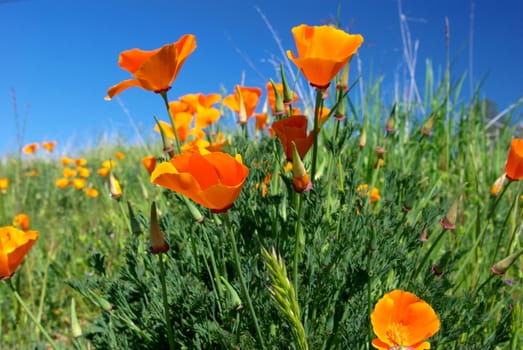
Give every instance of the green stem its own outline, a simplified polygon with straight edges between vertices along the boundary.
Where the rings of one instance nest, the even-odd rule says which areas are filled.
[[[255,325],[256,330],[259,341],[262,349],[266,349],[264,343],[264,338],[262,334],[256,314],[246,284],[242,271],[239,257],[235,235],[232,229],[231,221],[228,212],[224,212],[225,223],[227,227],[227,232],[232,246],[235,265],[240,281],[243,294],[247,301],[248,306]]]
[[[166,275],[164,263],[163,258],[163,253],[159,253],[158,257],[160,269],[160,278],[162,289],[162,296],[165,316],[167,327],[167,331],[169,346],[169,350],[175,350],[174,338],[172,328],[171,320],[169,314],[169,306],[168,302],[165,275]]]
[[[417,277],[424,265],[430,256],[432,252],[438,244],[441,239],[444,235],[444,230],[442,230],[438,235],[433,243],[429,249],[423,257],[417,267],[417,268],[409,280],[410,281]]]
[[[314,137],[313,150],[313,157],[311,173],[311,181],[315,182],[316,165],[317,161],[318,143],[318,139],[319,129],[318,131],[320,114],[322,107],[323,103],[322,94],[322,90],[318,89],[316,91],[316,98],[314,116],[314,124],[313,133]]]
[[[172,114],[170,110],[169,105],[168,99],[166,91],[160,93],[161,96],[163,100],[169,116],[175,137],[175,140],[176,150],[178,154],[181,154],[181,147],[177,130],[175,122]]]
[[[210,254],[211,264],[214,275],[214,279],[211,275],[211,282],[216,291],[217,295],[218,304],[219,312],[222,312],[221,300],[222,288],[222,283],[220,278],[220,274],[218,270],[214,256],[214,250],[212,245],[210,241],[206,230],[202,228],[204,239],[208,247]]]
[[[58,348],[57,344],[56,344],[48,333],[45,329],[29,309],[28,307],[19,294],[16,290],[12,283],[11,279],[8,279],[7,282],[9,286],[15,297],[20,304],[33,322],[42,333],[49,343],[53,349],[57,350]]]
[[[295,245],[294,250],[293,273],[293,279],[296,296],[298,295],[298,264],[302,254],[304,245],[304,240],[301,222],[302,204],[302,198],[301,200],[302,195],[297,194],[297,216],[295,228]]]
[[[497,260],[497,255],[503,234],[503,232],[506,226],[511,213],[514,208],[516,203],[518,199],[518,196],[515,196],[514,200],[513,200],[510,208],[508,211],[502,226],[501,225],[501,229],[498,234],[498,237],[495,248],[492,254],[493,257],[491,265],[495,263]]]

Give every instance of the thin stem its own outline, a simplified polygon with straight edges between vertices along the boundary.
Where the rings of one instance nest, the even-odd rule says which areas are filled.
[[[165,268],[163,258],[163,253],[159,253],[158,257],[160,269],[160,278],[162,289],[162,296],[165,316],[167,327],[167,331],[169,346],[169,350],[175,350],[174,338],[173,334],[171,321],[169,313],[169,306],[167,296],[167,291],[165,277]]]
[[[0,194],[0,212],[1,218],[0,216],[1,221],[0,223],[2,226],[8,224],[6,217],[4,201],[5,194],[1,193]]]
[[[313,157],[311,173],[311,179],[314,183],[315,178],[317,158],[318,146],[318,139],[319,129],[318,131],[320,113],[323,106],[322,90],[318,89],[316,91],[316,97],[314,117],[314,124],[313,133],[314,137],[313,150]]]
[[[57,344],[56,344],[48,333],[45,329],[29,309],[28,307],[19,294],[16,290],[12,283],[11,279],[8,279],[7,282],[9,286],[15,297],[20,304],[33,322],[42,333],[49,343],[53,349],[57,350],[58,348]]]
[[[181,148],[178,134],[174,118],[170,110],[169,105],[168,99],[166,90],[160,93],[160,94],[163,100],[169,116],[175,137],[175,142],[176,150],[178,154],[181,154]]]
[[[232,229],[231,221],[228,212],[225,212],[224,214],[226,229],[232,246],[235,265],[240,281],[243,295],[246,298],[249,309],[254,322],[258,338],[262,349],[266,349],[264,344],[264,340],[252,302],[246,284],[242,271],[239,257],[235,235]]]
[[[295,245],[294,250],[293,273],[293,279],[296,296],[298,295],[298,264],[302,254],[304,245],[304,241],[301,222],[302,204],[302,195],[297,194],[297,216],[295,228]]]
[[[441,239],[444,235],[445,232],[442,230],[438,235],[433,243],[429,249],[423,257],[417,267],[417,268],[413,274],[410,279],[412,281],[413,279],[417,277],[424,265],[430,256],[432,252],[438,244]]]

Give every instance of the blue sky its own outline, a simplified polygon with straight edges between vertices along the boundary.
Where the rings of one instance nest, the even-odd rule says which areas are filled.
[[[144,0],[0,0],[0,155],[17,151],[17,142],[12,94],[14,88],[20,121],[27,117],[23,143],[57,140],[60,146],[58,152],[74,153],[75,149],[95,144],[101,135],[119,135],[130,141],[135,139],[136,132],[118,101],[103,101],[107,88],[130,76],[117,65],[119,52],[130,48],[153,49],[175,41],[185,33],[195,34],[198,47],[188,59],[169,93],[171,99],[190,93],[204,93],[219,92],[222,86],[229,92],[245,77],[245,85],[263,87],[269,78],[277,78],[271,60],[281,60],[281,53],[269,29],[256,8],[261,10],[279,36],[284,49],[295,49],[291,28],[300,24],[318,25],[330,18],[336,17],[340,0],[274,0],[174,1]],[[517,100],[523,93],[523,26],[521,21],[523,2],[516,0],[402,0],[402,10],[407,17],[412,39],[419,41],[417,76],[423,82],[425,59],[431,59],[436,69],[445,65],[445,17],[450,23],[450,54],[453,64],[453,75],[455,79],[469,69],[470,17],[471,2],[474,6],[473,37],[473,84],[489,74],[480,95],[493,99],[501,110]],[[362,34],[366,39],[359,52],[365,77],[383,75],[385,102],[391,104],[394,80],[404,69],[397,0],[367,0],[363,1],[341,1],[341,24],[352,32]],[[120,99],[139,129],[146,135],[153,128],[153,114],[164,119],[165,115],[160,97],[134,87],[121,94]],[[462,93],[464,101],[471,96],[468,79]]]

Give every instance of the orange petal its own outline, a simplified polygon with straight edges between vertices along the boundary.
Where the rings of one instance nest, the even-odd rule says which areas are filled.
[[[131,87],[140,87],[145,89],[140,81],[136,79],[128,79],[130,80],[125,80],[115,85],[108,89],[107,94],[106,98],[104,99],[109,100],[123,91]]]

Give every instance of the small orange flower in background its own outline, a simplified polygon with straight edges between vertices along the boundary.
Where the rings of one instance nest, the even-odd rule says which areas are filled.
[[[356,190],[358,193],[359,197],[366,196],[370,196],[370,203],[374,203],[380,199],[381,197],[379,193],[379,191],[375,186],[370,192],[368,188],[369,188],[368,184],[362,184],[358,186],[357,186]]]
[[[71,178],[76,176],[77,175],[77,171],[74,169],[68,168],[64,168],[62,172],[63,172],[63,176],[66,178]]]
[[[86,185],[86,181],[85,178],[76,178],[71,181],[71,185],[78,190],[80,190],[84,189]]]
[[[245,180],[249,172],[248,168],[243,165],[240,154],[235,157],[225,153],[217,152],[202,154],[196,152],[177,155],[168,162],[163,162],[157,165],[151,176],[151,182],[179,193],[191,199],[197,203],[210,209],[214,212],[223,212],[230,208],[241,192]]]
[[[16,215],[13,220],[13,226],[20,229],[24,231],[26,231],[29,229],[30,225],[30,220],[28,215],[24,213],[23,213]]]
[[[307,135],[307,126],[308,122],[306,117],[302,115],[296,115],[276,121],[272,124],[272,128],[278,137],[284,149],[288,162],[293,160],[291,142],[295,142],[299,156],[303,159],[312,145],[314,140],[314,136],[312,132]]]
[[[116,166],[116,162],[113,160],[107,160],[102,162],[102,167],[104,168],[111,169],[115,167]]]
[[[84,190],[87,196],[93,198],[97,198],[99,195],[99,191],[93,188],[89,188]]]
[[[262,94],[262,90],[260,88],[252,87],[246,87],[237,85],[235,88],[235,93],[225,97],[223,100],[223,104],[239,115],[239,123],[244,124],[247,122],[248,118],[252,117],[257,106],[258,106],[259,100]]]
[[[510,149],[507,158],[505,166],[506,177],[511,180],[515,181],[523,179],[523,139],[512,139]]]
[[[74,162],[77,167],[85,166],[87,164],[87,160],[84,158],[78,158],[80,159],[75,159]]]
[[[55,185],[59,188],[61,189],[65,189],[69,184],[69,179],[65,178],[60,178],[55,181]]]
[[[142,158],[141,162],[148,172],[150,174],[152,173],[156,166],[156,157],[154,156],[146,156]]]
[[[103,177],[105,177],[109,174],[110,170],[110,168],[103,167],[99,169],[98,168],[97,173]]]
[[[120,160],[124,159],[125,158],[125,154],[122,152],[118,151],[115,153],[115,157]]]
[[[25,175],[29,177],[35,177],[40,175],[38,174],[40,174],[38,170],[32,169],[34,170],[29,170]]]
[[[55,141],[50,141],[48,142],[42,142],[42,147],[45,149],[49,152],[53,152],[56,146],[57,142]]]
[[[77,167],[77,170],[78,176],[85,178],[88,178],[90,175],[90,170],[88,168],[82,167]]]
[[[39,144],[37,143],[32,143],[23,147],[23,153],[30,155],[35,153],[38,148],[39,148]]]
[[[132,74],[135,78],[123,81],[109,88],[106,99],[109,100],[123,91],[131,87],[139,87],[143,89],[159,93],[169,90],[178,73],[188,56],[195,50],[196,46],[195,36],[191,34],[185,34],[177,42],[166,45],[158,49],[148,51],[137,49],[133,49],[122,52],[119,57],[119,66]]]
[[[342,30],[327,25],[319,26],[310,26],[302,24],[291,29],[295,40],[298,56],[297,58],[292,51],[288,50],[287,55],[301,71],[312,86],[322,89],[327,88],[332,80],[349,61],[364,41],[363,36],[349,34]]]
[[[11,226],[7,226],[5,227],[0,227],[0,279],[8,279],[13,275],[25,256],[29,251],[40,234],[38,231],[23,231]]]
[[[2,193],[6,193],[9,186],[9,178],[0,178],[0,192]]]
[[[264,112],[260,113],[254,114],[256,122],[255,125],[256,129],[260,131],[263,131],[267,125],[268,121],[268,116],[266,112]]]
[[[73,161],[74,163],[74,160],[70,158],[64,156],[62,157],[61,158],[61,162],[63,166],[66,166],[72,163]]]
[[[419,350],[430,349],[430,343],[426,340],[439,331],[440,326],[440,322],[434,310],[429,304],[422,300],[412,293],[400,290],[394,290],[384,295],[376,304],[371,316],[371,323],[377,338],[372,341],[372,345],[377,349],[383,350],[396,349],[406,349]]]
[[[171,108],[171,113],[173,117],[174,122],[176,126],[179,142],[185,142],[190,134],[191,129],[191,124],[193,119],[193,115],[187,112],[179,112],[173,113]],[[176,137],[174,131],[170,122],[159,121],[160,124],[165,136],[173,141]],[[160,133],[160,128],[157,123],[154,127],[154,130]]]

